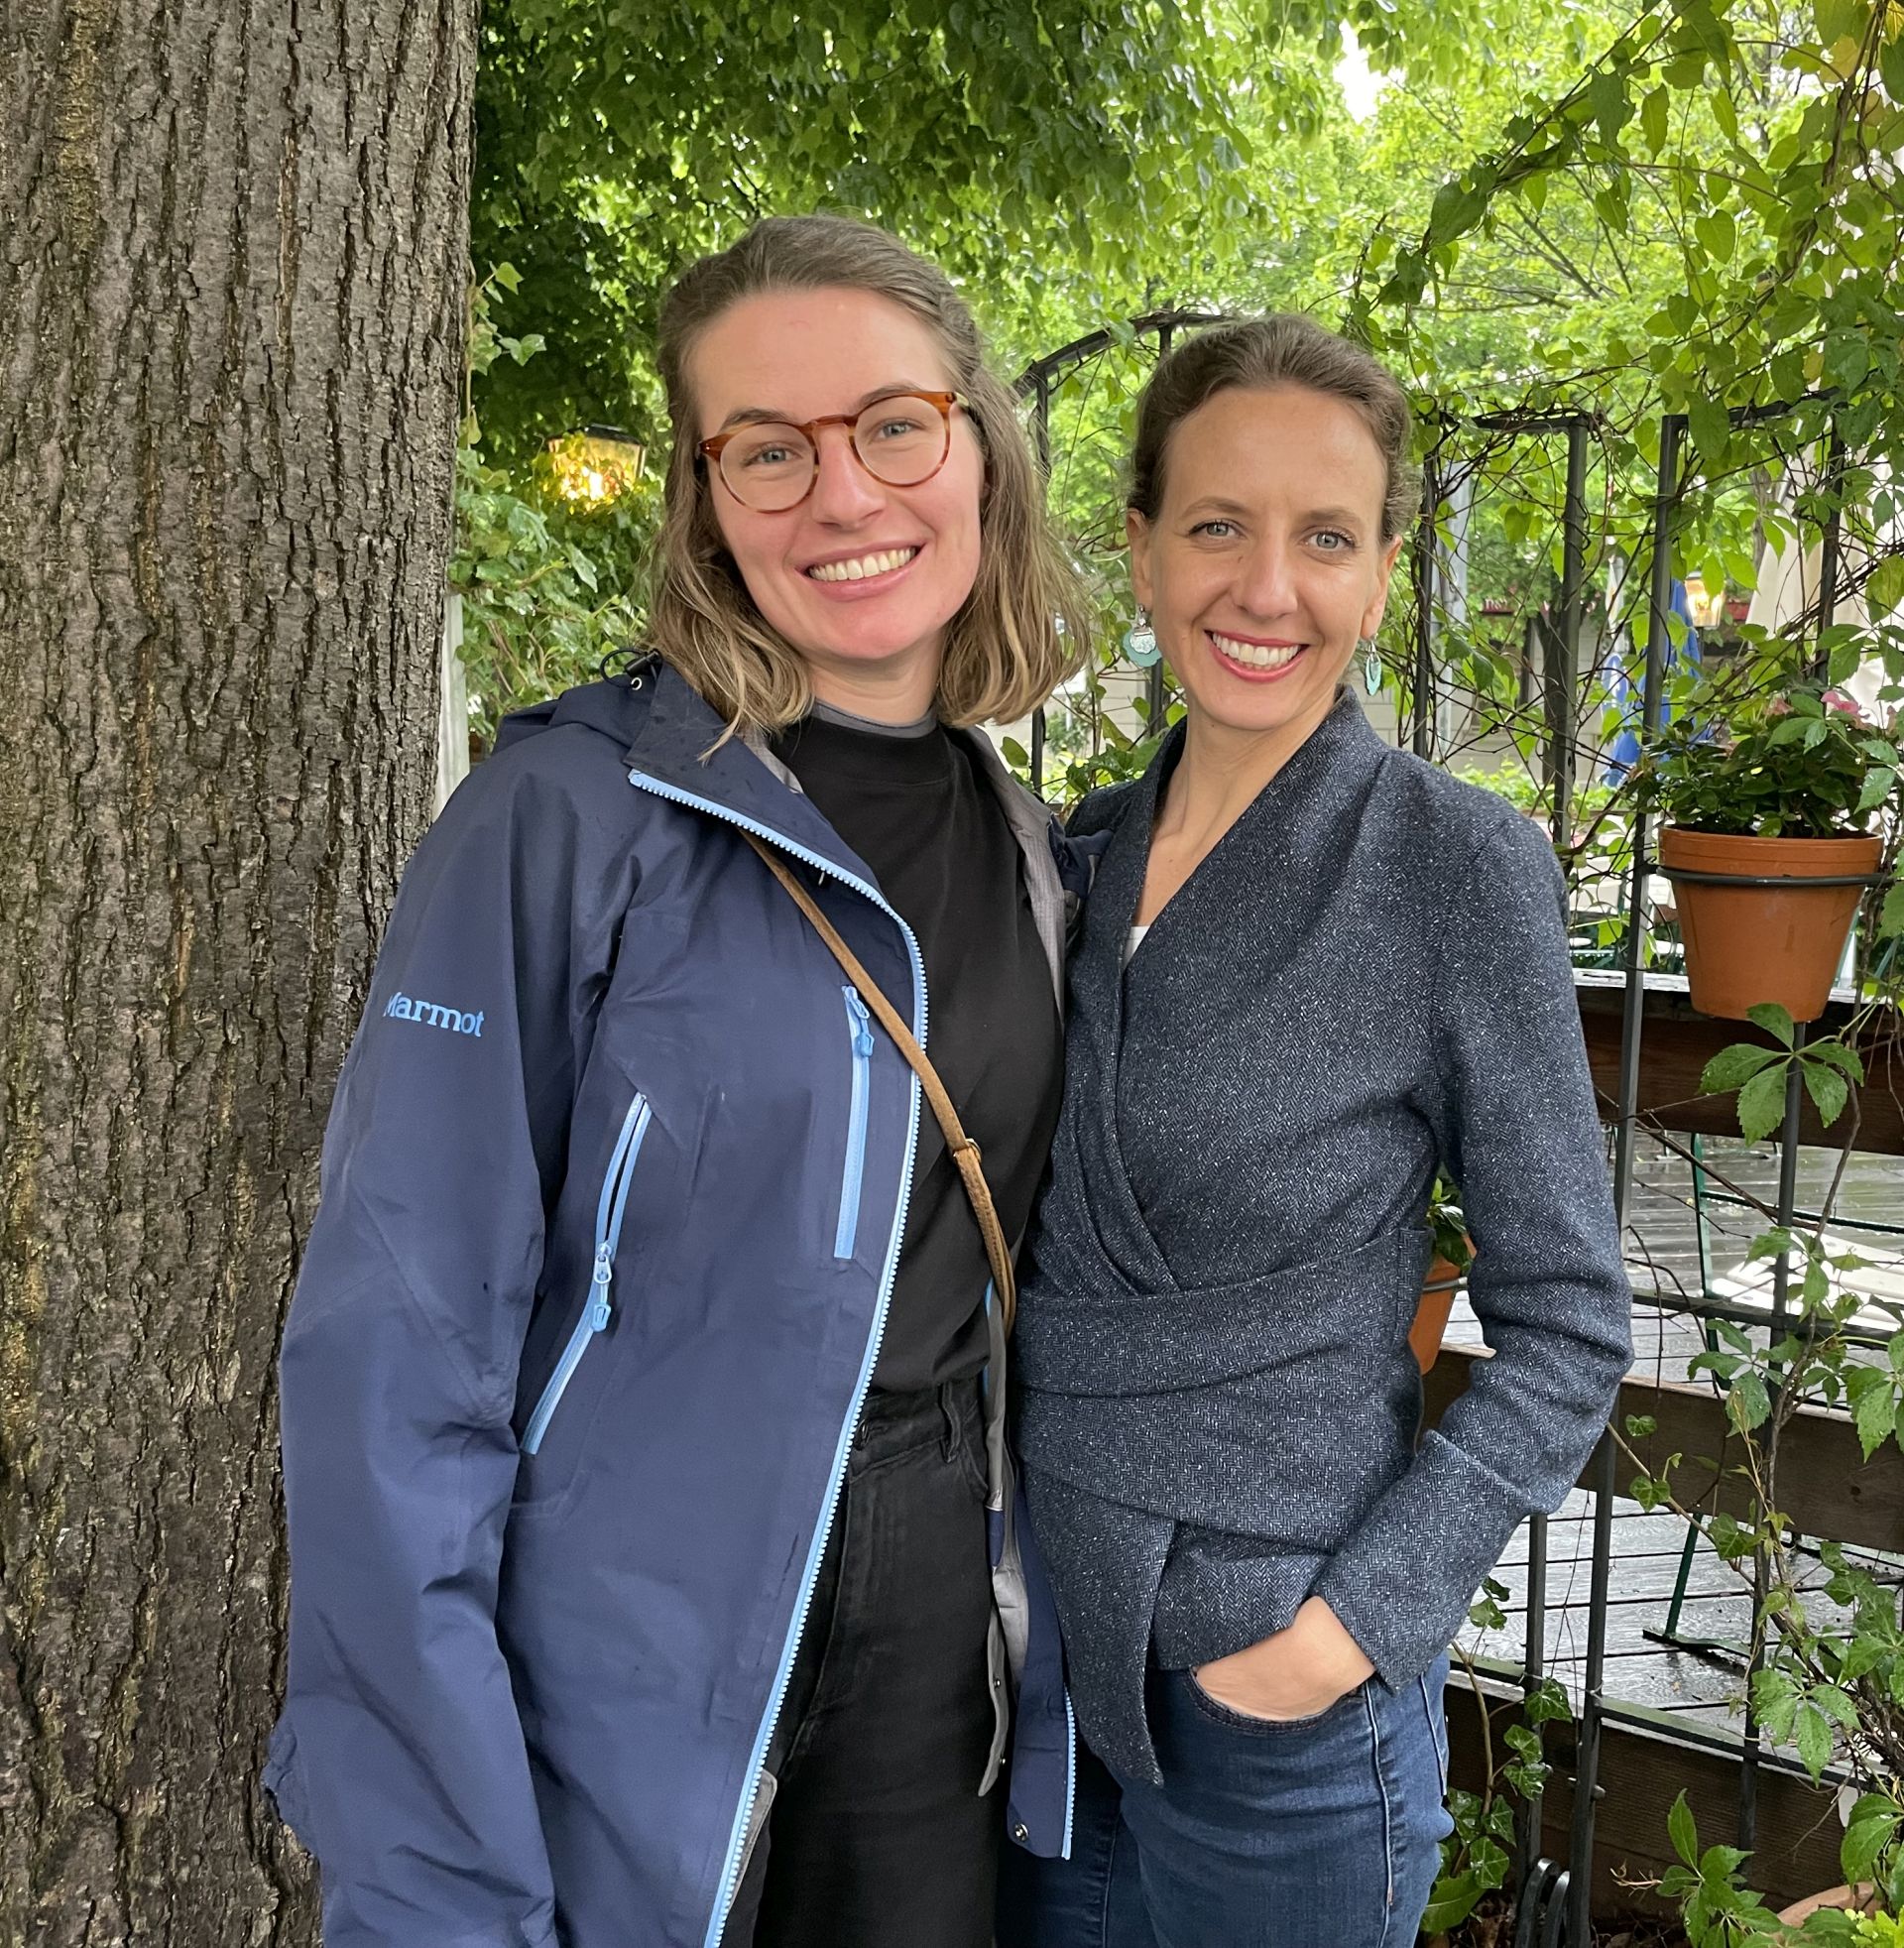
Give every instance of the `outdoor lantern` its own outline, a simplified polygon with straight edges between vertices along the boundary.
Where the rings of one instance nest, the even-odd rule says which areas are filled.
[[[634,486],[642,477],[646,448],[630,431],[607,425],[589,425],[579,431],[551,438],[547,444],[555,487],[567,499],[599,505],[614,500]]]
[[[1689,622],[1694,628],[1702,630],[1714,628],[1726,618],[1726,589],[1723,581],[1717,591],[1709,593],[1701,575],[1695,572],[1687,575],[1684,582]]]

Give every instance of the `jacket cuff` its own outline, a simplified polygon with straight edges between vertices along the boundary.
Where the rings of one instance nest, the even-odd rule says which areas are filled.
[[[1484,1579],[1492,1570],[1521,1520],[1528,1514],[1524,1496],[1470,1455],[1431,1430],[1409,1471],[1384,1494],[1324,1567],[1309,1593],[1322,1597],[1370,1660],[1382,1681],[1393,1689],[1422,1675],[1453,1642]]]

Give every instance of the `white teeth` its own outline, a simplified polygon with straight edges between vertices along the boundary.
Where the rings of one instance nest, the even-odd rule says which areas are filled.
[[[1302,651],[1303,645],[1292,645],[1273,648],[1230,638],[1212,631],[1211,639],[1218,649],[1231,660],[1249,667],[1267,670],[1284,667]]]
[[[915,547],[901,549],[888,550],[846,560],[816,565],[805,572],[812,578],[825,581],[858,580],[895,569],[909,561],[918,551]]]

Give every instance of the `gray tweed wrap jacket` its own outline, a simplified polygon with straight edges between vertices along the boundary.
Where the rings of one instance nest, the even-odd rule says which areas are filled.
[[[1159,787],[1182,746],[1178,730],[1140,781],[1088,798],[1071,833],[1104,848],[1070,975],[1066,1088],[1052,1170],[1034,1234],[1018,1325],[1019,1433],[1034,1527],[1055,1587],[1080,1726],[1096,1753],[1126,1776],[1158,1777],[1143,1706],[1146,1666],[1190,1667],[1284,1629],[1311,1592],[1325,1598],[1391,1686],[1413,1679],[1445,1649],[1519,1521],[1559,1505],[1594,1446],[1630,1357],[1629,1300],[1574,996],[1557,864],[1539,827],[1501,800],[1381,744],[1346,690],[1324,723],[1215,847],[1124,966]],[[1421,1386],[1406,1340],[1431,1248],[1422,1214],[1438,1162],[1459,1181],[1478,1254],[1470,1293],[1492,1354],[1436,1430],[1417,1443]]]

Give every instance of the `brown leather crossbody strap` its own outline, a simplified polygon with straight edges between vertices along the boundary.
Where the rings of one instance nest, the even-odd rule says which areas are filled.
[[[742,832],[815,929],[919,1079],[965,1186],[983,1238],[1001,1307],[1004,1330],[1010,1334],[1015,1317],[1015,1283],[1011,1253],[983,1170],[979,1146],[964,1132],[953,1103],[933,1066],[905,1024],[796,877],[771,846],[752,832]]]

